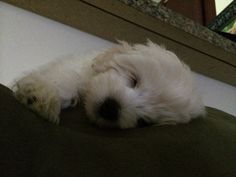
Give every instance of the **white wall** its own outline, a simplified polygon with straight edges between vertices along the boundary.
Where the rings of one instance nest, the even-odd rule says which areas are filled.
[[[0,83],[7,85],[13,81],[13,79],[21,75],[23,71],[28,71],[40,65],[60,56],[70,54],[85,54],[91,51],[111,46],[113,44],[95,36],[83,32],[59,23],[32,13],[6,4],[0,1]],[[206,105],[214,107],[236,115],[236,88],[218,81],[206,77],[198,74],[195,74],[199,89],[203,97],[203,100]]]
[[[51,60],[64,55],[80,53],[78,54],[85,54],[93,50],[97,50],[111,46],[113,44],[100,38],[88,34],[70,27],[40,16],[2,2],[0,2],[0,82],[7,85],[22,72],[27,71]]]

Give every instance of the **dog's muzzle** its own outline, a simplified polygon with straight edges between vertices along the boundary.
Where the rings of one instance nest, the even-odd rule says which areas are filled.
[[[108,97],[108,98],[105,99],[101,104],[98,109],[98,112],[97,112],[99,116],[100,117],[106,120],[111,121],[117,121],[119,119],[121,107],[119,103],[113,98]]]

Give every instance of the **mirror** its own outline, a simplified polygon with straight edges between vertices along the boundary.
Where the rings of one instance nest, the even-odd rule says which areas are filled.
[[[228,0],[223,0],[225,1],[219,0],[215,0],[216,4],[216,8],[217,16],[213,19],[211,23],[209,23],[208,27],[213,30],[216,31],[223,33],[227,33],[231,34],[236,35],[236,1]]]

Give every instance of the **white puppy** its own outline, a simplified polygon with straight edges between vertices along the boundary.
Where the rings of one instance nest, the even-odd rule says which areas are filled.
[[[175,54],[149,41],[146,46],[139,44],[131,46],[125,42],[121,42],[117,47],[109,49],[105,52],[95,53],[82,58],[70,58],[62,60],[58,60],[50,63],[29,74],[17,81],[14,87],[15,95],[18,100],[43,117],[52,122],[58,123],[61,109],[83,103],[85,106],[86,112],[90,120],[100,126],[105,127],[129,128],[151,124],[187,123],[193,118],[204,115],[205,109],[200,97],[196,91],[189,67],[179,60]]]

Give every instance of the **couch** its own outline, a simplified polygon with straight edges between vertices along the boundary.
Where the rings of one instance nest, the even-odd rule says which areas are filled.
[[[198,118],[187,124],[160,126],[154,126],[124,130],[99,128],[89,122],[87,119],[83,108],[75,108],[62,111],[60,125],[54,125],[42,119],[37,115],[16,101],[11,91],[1,84],[0,89],[0,177],[232,177],[236,176],[236,118],[224,112],[208,107],[206,118]]]

